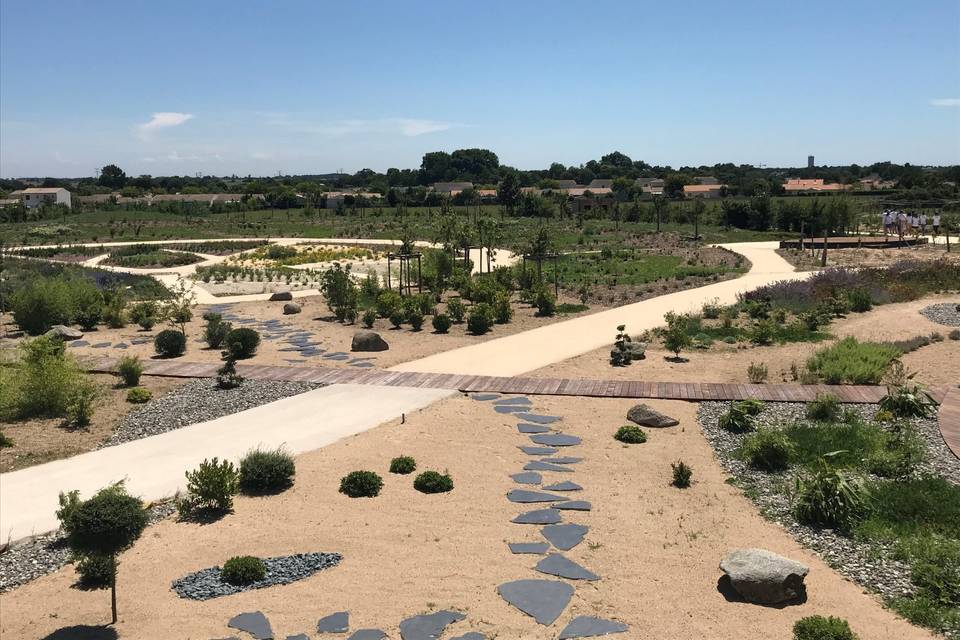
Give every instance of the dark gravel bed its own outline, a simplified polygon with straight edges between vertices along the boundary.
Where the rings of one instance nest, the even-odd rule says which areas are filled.
[[[954,302],[942,303],[931,305],[924,308],[920,311],[921,315],[936,323],[947,326],[960,327],[960,311],[957,306],[960,306],[960,300]]]
[[[753,469],[734,455],[745,435],[731,433],[718,426],[718,417],[729,408],[729,402],[705,402],[700,405],[698,419],[704,435],[715,451],[720,462],[766,517],[787,529],[795,538],[816,552],[832,567],[842,574],[887,599],[913,594],[909,566],[892,558],[892,547],[876,543],[863,544],[827,529],[816,529],[797,523],[791,513],[788,491],[794,473],[772,474]],[[916,474],[936,473],[960,485],[960,463],[947,448],[940,435],[935,418],[911,420],[927,445],[928,459],[918,467]],[[771,426],[804,419],[805,403],[769,403],[756,420],[757,425]],[[859,412],[864,418],[871,418],[877,411],[876,405],[844,405]]]
[[[170,587],[181,597],[196,600],[206,600],[245,591],[286,584],[305,579],[320,571],[338,565],[342,558],[341,554],[320,552],[262,559],[266,568],[266,577],[262,580],[239,586],[225,582],[220,578],[221,566],[208,568],[188,575],[173,582]]]
[[[100,448],[108,447],[178,429],[183,427],[229,415],[322,387],[320,384],[297,382],[258,380],[247,380],[239,387],[232,389],[219,389],[212,379],[197,379],[187,383],[127,414],[118,426],[109,440],[103,443]]]
[[[19,541],[11,545],[9,549],[0,555],[0,592],[9,591],[44,575],[54,572],[70,562],[70,553],[65,540],[65,536],[60,530]],[[150,523],[157,522],[173,514],[177,510],[173,500],[154,502],[150,509]]]

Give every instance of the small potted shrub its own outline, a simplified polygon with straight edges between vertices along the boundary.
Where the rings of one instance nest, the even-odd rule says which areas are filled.
[[[395,474],[409,474],[416,470],[416,463],[413,457],[407,456],[400,456],[391,460],[389,471]]]
[[[374,472],[370,471],[359,470],[351,472],[342,478],[339,491],[351,498],[370,497],[376,497],[379,493],[383,485],[382,478]]]
[[[266,577],[266,567],[263,561],[259,558],[251,556],[235,556],[226,561],[221,571],[221,578],[223,581],[236,586],[244,586],[262,580]]]
[[[182,332],[171,329],[166,329],[157,334],[154,340],[154,345],[156,353],[162,357],[171,358],[182,356],[186,349],[186,337]]]
[[[257,449],[247,454],[240,460],[239,481],[239,487],[242,492],[249,495],[259,495],[277,493],[290,487],[293,483],[293,478],[295,474],[295,466],[292,456],[281,449],[270,451],[265,451]]]
[[[637,425],[625,425],[620,427],[614,436],[615,439],[626,444],[637,444],[647,442],[647,437],[644,431]]]
[[[453,489],[453,481],[449,474],[441,474],[436,471],[429,470],[422,473],[417,476],[414,481],[414,488],[420,492],[430,494],[448,492]]]

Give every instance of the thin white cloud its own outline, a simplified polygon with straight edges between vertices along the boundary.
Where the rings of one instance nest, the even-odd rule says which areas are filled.
[[[394,117],[377,119],[349,119],[318,123],[305,123],[297,121],[282,113],[271,112],[262,114],[267,124],[284,127],[293,131],[337,137],[360,134],[400,135],[406,137],[413,137],[445,131],[465,125],[459,123],[428,119]]]
[[[159,130],[179,126],[194,118],[194,114],[174,112],[157,112],[152,114],[151,120],[136,127],[139,135],[144,138],[149,138]]]
[[[929,102],[932,106],[941,107],[960,107],[960,98],[941,98],[939,99],[933,99]]]

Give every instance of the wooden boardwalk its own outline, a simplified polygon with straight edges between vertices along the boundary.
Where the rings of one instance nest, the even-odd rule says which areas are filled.
[[[374,369],[292,366],[271,366],[238,363],[237,372],[244,377],[254,379],[306,382],[326,384],[354,384],[449,389],[465,392],[493,392],[509,394],[572,396],[608,398],[663,399],[694,401],[758,399],[769,402],[810,402],[823,393],[831,393],[844,403],[876,403],[886,394],[883,386],[840,385],[760,384],[668,382],[621,381],[590,379],[482,376],[438,373],[406,372]],[[940,426],[945,442],[960,459],[960,389],[935,388],[930,392],[941,405],[939,412]],[[170,377],[199,378],[215,376],[220,363],[200,363],[177,360],[148,360],[144,362],[144,374]],[[90,371],[112,372],[118,359],[106,357],[87,362]]]

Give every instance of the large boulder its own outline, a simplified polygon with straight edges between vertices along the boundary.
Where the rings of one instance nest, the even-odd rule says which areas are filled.
[[[628,419],[642,426],[658,428],[671,427],[680,424],[677,420],[653,409],[647,405],[641,403],[631,408],[626,415]]]
[[[269,301],[291,301],[293,298],[291,291],[279,291],[275,292],[270,296]]]
[[[805,594],[804,579],[810,568],[800,563],[767,550],[755,548],[734,550],[720,561],[720,568],[729,578],[731,586],[747,601],[762,604],[775,604],[800,598]]]
[[[352,340],[351,350],[355,352],[373,352],[384,351],[390,349],[387,343],[378,333],[368,330],[360,330],[355,333]]]
[[[288,302],[283,305],[283,314],[286,315],[297,314],[301,313],[301,307],[299,304],[292,302]]]
[[[83,333],[79,330],[63,325],[54,325],[45,335],[48,337],[55,337],[64,340],[75,340],[83,338]]]

